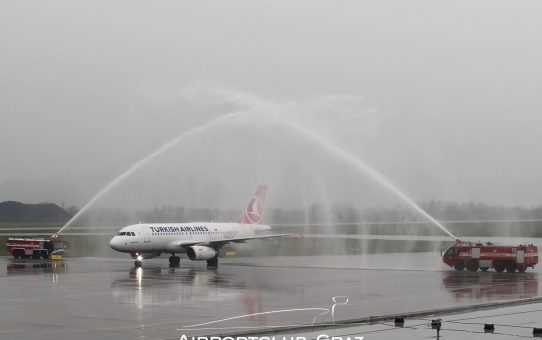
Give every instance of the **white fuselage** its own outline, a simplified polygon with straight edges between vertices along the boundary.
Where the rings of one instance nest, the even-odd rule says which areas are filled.
[[[110,245],[115,251],[130,253],[156,253],[160,252],[171,253],[182,253],[186,251],[186,246],[197,244],[202,245],[228,241],[243,238],[253,238],[271,229],[269,226],[257,224],[223,223],[195,222],[191,223],[167,223],[137,224],[128,226],[121,229],[110,241]]]

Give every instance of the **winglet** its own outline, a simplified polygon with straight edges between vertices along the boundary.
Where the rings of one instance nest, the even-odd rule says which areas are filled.
[[[257,189],[256,193],[253,196],[250,201],[241,218],[236,223],[249,224],[258,224],[262,221],[263,217],[263,212],[265,204],[267,185],[260,185]]]

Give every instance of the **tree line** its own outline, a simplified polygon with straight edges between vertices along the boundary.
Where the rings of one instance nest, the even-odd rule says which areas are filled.
[[[295,224],[303,223],[307,224],[336,223],[384,223],[425,222],[424,218],[411,208],[403,206],[361,208],[350,205],[333,205],[313,204],[303,209],[268,208],[264,216],[264,222],[271,224]],[[213,208],[194,208],[167,206],[162,206],[147,210],[132,210],[113,208],[107,208],[93,209],[82,216],[77,224],[85,225],[123,225],[140,222],[145,223],[163,223],[204,221],[233,222],[239,219],[241,213],[237,210],[225,210]],[[418,204],[433,217],[441,221],[477,221],[500,220],[542,220],[542,206],[531,207],[492,205],[470,202],[449,202],[432,200]]]

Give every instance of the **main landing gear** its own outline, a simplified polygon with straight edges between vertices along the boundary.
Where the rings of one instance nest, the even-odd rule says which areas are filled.
[[[169,257],[169,266],[172,268],[181,266],[180,265],[180,258],[179,256],[175,256],[175,254],[171,254],[173,255]]]
[[[213,259],[207,260],[207,267],[210,268],[218,268],[218,256],[215,256]]]

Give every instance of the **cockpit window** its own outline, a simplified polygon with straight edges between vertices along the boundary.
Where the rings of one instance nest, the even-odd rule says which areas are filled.
[[[130,232],[130,236],[135,236],[135,233],[134,232]]]
[[[454,247],[452,248],[451,248],[447,251],[447,255],[450,256],[457,256],[458,254],[458,249]]]
[[[123,236],[127,233],[125,232],[120,232],[119,231],[118,236]]]
[[[53,243],[53,247],[55,250],[58,249],[63,249],[67,248],[65,243],[61,241],[57,242],[55,242]]]

